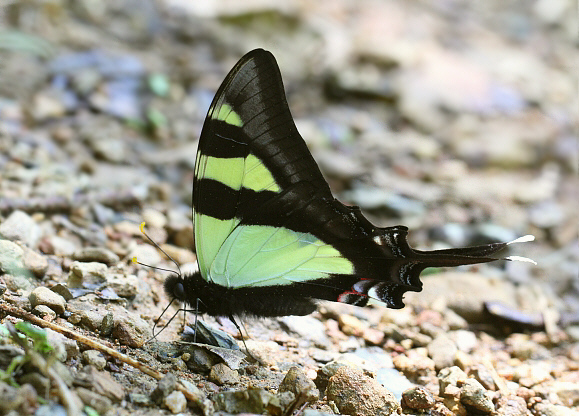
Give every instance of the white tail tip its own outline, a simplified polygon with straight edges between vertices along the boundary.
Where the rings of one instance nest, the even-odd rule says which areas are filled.
[[[531,263],[535,265],[537,265],[537,262],[529,258],[524,257],[520,256],[509,256],[504,258],[506,259],[504,260],[517,261],[526,262]]]
[[[535,240],[535,236],[531,235],[525,235],[507,243],[507,245],[509,245],[515,243],[519,243],[530,242]]]

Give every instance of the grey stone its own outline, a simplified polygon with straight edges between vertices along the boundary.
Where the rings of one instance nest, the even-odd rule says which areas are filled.
[[[101,247],[86,247],[78,250],[74,252],[72,256],[73,260],[76,260],[82,262],[97,262],[104,263],[110,265],[118,263],[120,259],[116,254],[109,250],[105,248]]]
[[[180,413],[185,411],[187,407],[187,401],[184,394],[180,391],[174,391],[164,398],[164,403],[167,408],[174,414]]]
[[[433,341],[429,343],[427,347],[430,358],[431,357],[435,364],[436,369],[440,369],[452,366],[458,349],[454,342],[444,334],[439,334]]]
[[[94,366],[98,370],[103,370],[105,367],[107,362],[105,358],[102,353],[96,350],[85,350],[82,354],[83,363]]]
[[[219,363],[211,367],[209,376],[209,380],[219,385],[232,384],[238,383],[240,379],[238,372],[231,369],[225,364]]]
[[[21,241],[29,247],[35,247],[41,235],[41,231],[39,226],[29,215],[22,211],[16,210],[9,215],[0,225],[0,235],[2,238],[14,241],[18,240]]]
[[[66,302],[64,298],[56,293],[45,287],[38,287],[32,291],[29,297],[30,302],[33,308],[39,305],[45,305],[49,307],[53,310],[60,316],[65,310]]]

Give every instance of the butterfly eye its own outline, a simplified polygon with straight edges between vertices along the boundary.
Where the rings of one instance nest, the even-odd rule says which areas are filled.
[[[185,298],[185,292],[183,284],[180,282],[178,283],[176,283],[174,287],[173,292],[174,295],[177,299],[182,300]]]

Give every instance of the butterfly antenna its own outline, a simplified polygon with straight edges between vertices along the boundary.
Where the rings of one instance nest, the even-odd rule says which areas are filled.
[[[152,244],[160,251],[169,259],[174,263],[178,270],[178,275],[182,277],[182,273],[179,265],[166,251],[162,249],[160,245],[153,240],[146,232],[144,229],[146,224],[147,223],[143,222],[140,225],[140,230],[141,232],[149,241]],[[133,258],[133,262],[149,267],[155,268],[161,270],[169,271],[175,273],[174,271],[156,267],[145,265],[147,264],[140,263],[135,260],[135,258]]]

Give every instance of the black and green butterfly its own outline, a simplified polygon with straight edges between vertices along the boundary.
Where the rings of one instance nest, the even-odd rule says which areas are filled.
[[[257,48],[245,55],[225,78],[210,106],[202,131],[196,159],[193,193],[194,225],[199,272],[166,278],[165,289],[169,296],[188,304],[201,313],[217,316],[247,315],[262,317],[309,314],[316,309],[316,300],[327,300],[363,306],[372,298],[382,301],[390,308],[403,308],[402,295],[408,291],[421,291],[420,273],[427,267],[445,267],[489,262],[496,259],[487,256],[505,247],[509,243],[497,243],[480,246],[426,252],[413,249],[407,243],[407,226],[375,227],[363,216],[358,207],[345,206],[333,197],[329,187],[296,127],[287,104],[279,68],[272,54]]]

